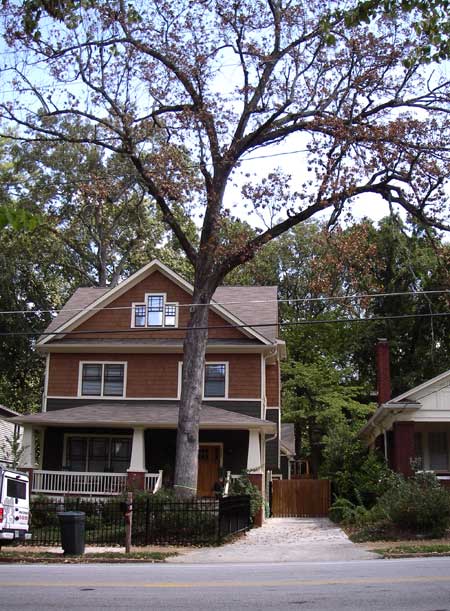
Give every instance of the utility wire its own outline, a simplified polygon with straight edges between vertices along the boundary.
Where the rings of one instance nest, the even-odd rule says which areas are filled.
[[[450,294],[450,289],[440,289],[442,290],[412,291],[381,293],[358,294],[344,296],[304,297],[306,298],[266,300],[254,300],[223,302],[213,301],[208,304],[193,303],[187,304],[177,304],[176,308],[187,308],[200,307],[221,306],[225,307],[235,305],[262,304],[276,303],[280,304],[285,303],[291,304],[302,303],[339,301],[382,298],[398,296],[421,296],[433,294]],[[0,315],[34,314],[39,315],[47,313],[53,314],[75,312],[92,312],[112,310],[131,310],[137,305],[141,305],[136,303],[134,306],[121,306],[90,308],[89,306],[81,308],[76,308],[21,310],[8,310],[0,311]]]
[[[389,320],[421,318],[430,318],[450,316],[450,312],[443,312],[439,313],[409,314],[398,315],[378,316],[362,318],[347,318],[325,319],[273,322],[253,324],[205,326],[190,329],[196,331],[205,330],[212,331],[220,329],[252,329],[270,327],[309,326],[309,325],[371,322]],[[106,335],[136,333],[138,334],[143,332],[154,331],[158,332],[174,330],[177,331],[187,331],[190,327],[180,327],[168,329],[167,327],[153,327],[151,328],[135,328],[125,329],[70,331],[48,331],[0,332],[0,337],[21,336],[65,336],[88,335]]]

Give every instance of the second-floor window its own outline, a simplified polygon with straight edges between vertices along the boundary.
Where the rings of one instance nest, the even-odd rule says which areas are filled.
[[[113,396],[124,396],[125,363],[83,363],[81,371],[81,383],[80,394],[83,396],[100,396],[104,397]]]
[[[134,303],[132,310],[132,326],[136,328],[171,327],[177,327],[178,323],[177,319],[178,303],[166,302],[165,294],[147,294],[145,303]]]
[[[228,387],[229,383],[228,366],[227,362],[205,363],[203,379],[203,398],[205,399],[209,398],[224,399],[228,399]],[[181,394],[183,371],[183,364],[180,360],[179,365],[178,394],[180,398]]]
[[[204,379],[204,396],[205,398],[209,397],[226,398],[226,367],[225,363],[217,363],[215,364],[205,364]]]

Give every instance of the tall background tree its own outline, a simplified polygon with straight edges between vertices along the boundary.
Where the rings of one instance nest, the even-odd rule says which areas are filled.
[[[13,138],[0,139],[0,193],[4,215],[0,230],[0,313],[0,332],[6,334],[0,337],[0,402],[19,411],[33,411],[40,408],[45,361],[34,350],[34,338],[50,323],[51,311],[59,309],[78,286],[112,286],[138,269],[150,259],[157,257],[187,276],[193,272],[177,244],[168,233],[154,204],[139,185],[132,167],[126,167],[122,157],[101,155],[102,151],[88,144],[34,142],[19,144]],[[195,240],[195,230],[188,218],[180,219]],[[80,124],[69,129],[80,132]]]
[[[443,74],[421,65],[445,54],[445,45],[424,27],[416,29],[417,23],[429,23],[422,3],[357,2],[321,3],[286,3],[282,0],[244,0],[231,4],[227,1],[135,2],[49,3],[4,1],[2,11],[6,41],[17,53],[9,55],[4,76],[21,95],[0,105],[3,120],[21,126],[21,137],[93,144],[123,157],[134,166],[140,182],[157,206],[194,268],[194,304],[185,340],[175,483],[180,496],[195,494],[197,473],[198,428],[201,402],[201,383],[207,336],[208,306],[215,289],[232,269],[251,259],[260,248],[289,229],[326,210],[330,227],[362,195],[371,194],[405,210],[424,224],[445,228],[449,210],[444,190],[449,171],[449,83]],[[291,141],[305,151],[298,161],[297,181],[273,167],[264,175],[239,177],[246,155],[269,145]],[[228,185],[239,178],[245,181],[238,202],[265,216],[266,227],[255,235],[244,230],[233,235],[226,231],[229,214],[224,202]],[[193,242],[179,221],[176,210],[195,203],[201,224],[199,244]],[[60,120],[74,115],[90,122],[93,130],[76,135],[66,130]],[[189,194],[190,173],[186,171],[186,146],[203,179],[194,192]],[[446,25],[439,2],[427,9]],[[162,147],[156,137],[163,129],[167,143]],[[39,20],[44,8],[50,17]],[[410,11],[397,18],[402,7]]]

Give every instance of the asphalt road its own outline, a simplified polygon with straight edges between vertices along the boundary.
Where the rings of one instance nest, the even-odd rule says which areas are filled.
[[[313,611],[331,610],[450,611],[450,558],[431,558],[427,559],[351,561],[344,562],[226,565],[121,564],[103,565],[0,565],[0,609],[84,609],[124,609],[179,610],[187,611],[208,610],[232,611],[265,609]]]

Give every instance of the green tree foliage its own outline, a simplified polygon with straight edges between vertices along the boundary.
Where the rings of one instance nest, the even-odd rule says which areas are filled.
[[[0,140],[0,196],[2,205],[0,209],[0,311],[30,311],[29,314],[0,314],[0,331],[10,335],[0,336],[0,402],[17,411],[32,411],[40,409],[45,360],[33,350],[36,337],[52,320],[48,310],[58,309],[78,286],[113,285],[122,277],[127,277],[156,256],[184,275],[190,275],[192,269],[175,240],[167,238],[160,214],[139,186],[135,172],[116,155],[108,155],[91,145],[32,142],[20,145],[12,138]],[[195,227],[186,219],[185,226],[195,241]],[[47,312],[32,314],[31,310]]]
[[[61,296],[64,292],[64,284],[58,276],[57,263],[52,262],[52,253],[55,253],[50,241],[44,242],[35,234],[24,231],[18,232],[10,227],[0,231],[0,311],[5,312],[35,310],[47,310],[61,305]],[[47,326],[51,318],[48,313],[33,313],[28,314],[0,314],[0,332],[10,334],[0,336],[0,402],[10,408],[22,412],[34,411],[40,408],[43,385],[44,359],[34,351],[35,336],[27,336],[28,332],[39,333]]]
[[[336,226],[330,234],[326,224],[310,223],[294,228],[272,243],[252,261],[229,276],[230,283],[279,284],[281,319],[295,324],[281,328],[282,337],[287,342],[288,360],[282,365],[283,385],[283,420],[296,423],[297,452],[299,456],[311,458],[316,473],[323,450],[327,462],[328,444],[341,445],[338,452],[343,458],[353,441],[335,435],[336,426],[348,426],[354,436],[374,407],[372,392],[376,387],[375,345],[378,337],[388,337],[391,346],[392,376],[394,395],[423,382],[448,368],[450,344],[450,319],[445,316],[433,318],[419,316],[448,312],[449,268],[450,247],[439,234],[421,229],[417,224],[387,217],[378,224],[365,220],[345,228]],[[365,454],[359,446],[352,460],[339,467],[324,467],[330,473],[334,471],[339,493],[355,500],[354,475],[357,463]],[[395,295],[391,297],[368,298],[369,294],[398,293],[428,290],[442,291],[431,295]],[[383,319],[372,322],[345,322],[348,318],[361,319],[372,317]],[[384,319],[389,316],[406,318]],[[349,487],[343,484],[346,477]]]
[[[340,425],[346,424],[356,430],[362,425],[373,410],[373,406],[362,403],[359,399],[363,389],[352,377],[351,371],[338,369],[331,358],[316,356],[305,362],[291,360],[282,365],[283,397],[283,419],[288,422],[295,422],[297,453],[302,457],[310,459],[313,474],[317,476],[321,461],[323,448],[326,444],[326,436]]]
[[[390,472],[386,465],[384,458],[378,451],[367,451],[366,445],[357,437],[357,429],[352,423],[340,421],[335,427],[329,429],[323,440],[323,461],[320,468],[320,476],[332,479],[333,485],[333,492],[336,497],[345,499],[355,506],[360,505],[369,508],[373,506],[381,494],[385,492],[389,482]]]
[[[3,140],[8,157],[8,163],[15,176],[20,176],[20,183],[5,180],[3,184],[8,185],[15,208],[39,220],[39,232],[44,236],[50,235],[60,247],[61,255],[58,260],[61,272],[71,286],[114,286],[122,278],[128,276],[156,256],[169,259],[173,264],[177,259],[183,259],[180,249],[173,240],[169,241],[160,214],[153,201],[142,188],[134,168],[120,155],[110,154],[92,144],[47,142],[38,141],[19,144],[12,140]],[[78,134],[89,130],[88,126],[78,121],[70,124],[67,120],[62,124],[69,133]],[[180,210],[180,220],[195,242],[195,228]],[[184,265],[180,262],[174,268]]]

